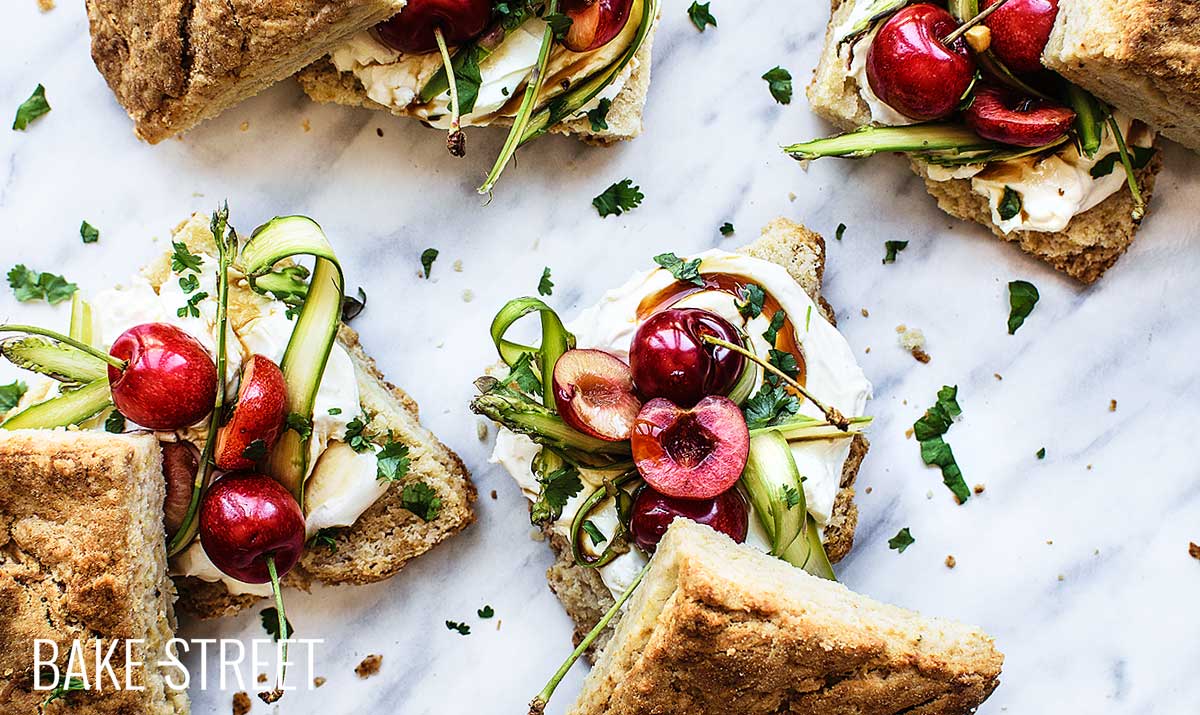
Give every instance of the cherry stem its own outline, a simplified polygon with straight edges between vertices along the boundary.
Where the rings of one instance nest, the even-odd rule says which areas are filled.
[[[465,153],[465,148],[460,127],[460,104],[455,73],[451,56],[440,27],[435,27],[434,34],[446,73],[451,101],[451,121],[447,144],[448,149],[452,155],[462,157]]]
[[[50,330],[31,325],[13,324],[2,324],[0,328],[0,332],[19,332],[47,337],[75,348],[98,359],[119,370],[124,370],[127,366],[127,362],[119,359],[92,346],[63,334]]]
[[[744,356],[780,378],[787,384],[813,403],[824,415],[828,421],[843,432],[849,431],[850,421],[835,408],[824,404],[809,392],[806,388],[793,378],[777,367],[764,360],[752,352],[738,345],[706,334],[703,338],[708,343],[726,348]]]
[[[631,583],[599,621],[583,639],[568,658],[555,673],[545,687],[530,703],[529,715],[542,715],[549,701],[560,682],[574,664],[586,651],[617,614],[632,595],[645,576],[653,562],[649,560]]]
[[[949,45],[961,37],[969,29],[982,22],[993,13],[1001,7],[1006,4],[1008,0],[1000,0],[1000,1],[979,13],[969,20],[965,22],[940,41],[945,45]]]
[[[1131,214],[1132,221],[1139,224],[1145,216],[1145,202],[1140,190],[1124,137],[1119,125],[1110,112],[1107,121],[1116,141],[1120,158],[1127,176],[1127,181],[1130,189],[1134,204]]]
[[[279,638],[281,642],[281,661],[279,674],[274,691],[259,693],[260,698],[268,704],[277,701],[283,694],[282,686],[286,679],[286,671],[289,634],[281,586],[273,554],[268,554],[265,558],[270,578],[276,606]]]

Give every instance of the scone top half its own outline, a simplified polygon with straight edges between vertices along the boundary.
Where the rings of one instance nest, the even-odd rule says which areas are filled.
[[[712,525],[741,541],[822,574],[850,548],[856,517],[850,488],[866,448],[862,432],[871,387],[819,293],[825,254],[822,238],[782,218],[766,227],[763,238],[738,252],[711,250],[688,256],[664,254],[654,258],[659,267],[639,272],[563,325],[549,306],[529,298],[512,301],[497,317],[495,336],[505,365],[477,383],[482,391],[472,409],[501,423],[492,459],[507,469],[530,502],[533,522],[551,534],[551,543],[563,551],[576,585],[553,584],[576,620],[596,620],[564,590],[578,591],[599,580],[594,606],[609,604],[635,581],[672,515],[684,515]],[[542,345],[517,347],[502,335],[516,313],[539,310],[545,326]],[[731,348],[704,342],[704,334],[725,341]],[[732,359],[740,372],[718,375]]]

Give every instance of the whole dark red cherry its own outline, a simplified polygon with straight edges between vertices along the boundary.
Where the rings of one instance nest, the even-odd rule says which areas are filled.
[[[1019,73],[1032,73],[1043,69],[1041,57],[1046,46],[1058,14],[1058,0],[1008,0],[1005,5],[994,12],[985,22],[991,31],[990,49],[1009,69]],[[1000,0],[984,0],[981,7],[985,9],[995,4]]]
[[[1007,88],[984,86],[977,88],[971,105],[963,113],[964,122],[980,136],[990,140],[1021,147],[1037,147],[1046,145],[1063,136],[1076,120],[1076,113],[1070,108],[1037,98],[1028,97]]]
[[[660,493],[647,485],[639,489],[634,498],[630,522],[630,531],[636,545],[648,553],[653,552],[672,521],[677,517],[684,517],[708,526],[729,536],[738,543],[744,542],[748,533],[749,515],[748,504],[736,486],[710,499],[693,500],[670,497]]]
[[[561,12],[571,18],[572,23],[563,40],[563,45],[568,49],[575,52],[584,52],[593,51],[611,42],[624,28],[628,22],[634,0],[562,0],[559,7]]]
[[[206,493],[200,507],[199,520],[200,540],[206,554],[217,568],[233,578],[246,583],[265,583],[271,581],[266,557],[273,557],[279,577],[292,569],[298,561],[305,546],[305,519],[300,507],[289,491],[272,478],[257,473],[234,473],[219,479]]]
[[[381,42],[391,48],[406,54],[421,54],[436,51],[438,47],[434,30],[440,30],[448,46],[457,46],[470,41],[484,32],[493,15],[493,0],[410,0],[401,12],[376,26],[375,33]]]
[[[109,351],[112,356],[127,363],[122,369],[109,365],[108,375],[113,401],[119,411],[127,418],[138,425],[152,430],[171,431],[191,426],[209,414],[214,407],[217,385],[216,367],[207,349],[195,338],[176,326],[164,323],[147,323],[130,328],[117,338]]]
[[[922,3],[903,8],[886,21],[876,34],[868,51],[866,67],[869,87],[883,102],[907,117],[921,121],[930,121],[943,118],[954,112],[974,77],[976,63],[965,41],[960,37],[948,47],[940,40],[955,30],[958,24],[950,13],[938,6]]]
[[[726,395],[732,389],[743,369],[746,359],[738,353],[704,341],[706,335],[738,345],[743,344],[737,329],[721,316],[706,310],[694,308],[665,309],[652,315],[638,327],[630,347],[630,363],[636,388],[644,402],[654,398],[665,398],[681,407],[690,408],[707,395]]]

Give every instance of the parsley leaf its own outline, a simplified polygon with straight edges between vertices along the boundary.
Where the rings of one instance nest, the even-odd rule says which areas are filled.
[[[63,698],[69,693],[75,691],[83,691],[87,689],[85,681],[81,678],[77,676],[70,676],[66,681],[58,685],[52,689],[42,704],[45,705]]]
[[[409,447],[402,443],[395,441],[389,436],[387,443],[381,446],[381,450],[377,454],[377,478],[384,481],[395,482],[401,480],[408,472],[411,462],[409,455]]]
[[[743,407],[746,422],[749,429],[767,427],[785,420],[796,414],[801,406],[799,400],[782,386],[765,384],[756,393],[748,398]]]
[[[1021,212],[1023,204],[1021,194],[1008,186],[1005,186],[1001,199],[997,207],[997,213],[1002,220],[1009,220],[1017,216]]]
[[[1045,447],[1041,447],[1036,453],[1036,457],[1040,460],[1044,459],[1046,455],[1046,451]]]
[[[700,273],[701,259],[696,259],[686,262],[673,253],[663,253],[654,257],[655,263],[670,272],[677,280],[690,282],[698,286],[704,286],[705,282]]]
[[[123,433],[126,428],[126,419],[120,411],[114,408],[105,420],[104,427],[107,432],[117,434]]]
[[[1038,290],[1033,284],[1022,280],[1009,282],[1010,315],[1008,321],[1008,331],[1010,335],[1015,334],[1016,330],[1021,327],[1036,305],[1040,297]]]
[[[423,268],[425,280],[430,277],[432,265],[439,255],[439,251],[434,248],[427,248],[422,253],[420,257],[420,262]]]
[[[746,285],[738,290],[738,299],[736,303],[739,314],[746,319],[752,319],[758,317],[762,312],[765,299],[765,292],[759,285],[750,283]]]
[[[186,294],[192,293],[199,288],[199,278],[194,274],[189,274],[187,275],[180,276],[178,284],[181,290]]]
[[[794,486],[786,484],[782,486],[782,498],[788,510],[794,509],[801,502],[801,494]]]
[[[333,407],[328,410],[328,415],[334,416],[342,414],[342,409],[337,407]]]
[[[371,440],[364,432],[366,424],[360,415],[349,422],[346,427],[346,432],[344,440],[354,451],[361,453],[371,450]]]
[[[260,615],[262,625],[266,633],[271,636],[273,641],[286,640],[294,637],[295,632],[293,627],[289,620],[285,618],[284,625],[286,633],[279,633],[279,618],[277,610],[273,607],[263,609]]]
[[[937,466],[941,469],[944,483],[952,492],[960,504],[964,504],[970,497],[970,491],[957,464],[950,445],[944,441],[943,436],[953,424],[954,419],[961,414],[961,409],[957,402],[957,387],[944,386],[938,393],[937,400],[913,426],[915,438],[920,442],[922,458],[926,465]]]
[[[1112,173],[1117,165],[1121,163],[1119,152],[1113,152],[1101,158],[1091,169],[1090,173],[1093,178],[1101,178]],[[1128,149],[1130,153],[1130,160],[1132,167],[1136,170],[1144,168],[1154,156],[1155,149],[1151,147],[1130,146]]]
[[[586,114],[589,120],[591,129],[594,132],[604,131],[608,129],[607,116],[611,107],[611,101],[607,98],[602,98],[594,109],[589,110]]]
[[[590,520],[585,520],[581,527],[581,528],[589,537],[594,546],[598,546],[607,540],[607,539],[595,524]]]
[[[903,241],[889,240],[885,242],[885,256],[882,262],[884,264],[890,264],[895,262],[898,252],[904,250],[907,246],[909,241]]]
[[[255,439],[244,449],[241,456],[246,459],[256,462],[258,462],[267,456],[267,449],[265,441],[261,439]]]
[[[555,40],[562,41],[570,30],[574,22],[571,17],[562,13],[547,13],[542,19],[549,25]]]
[[[843,223],[839,223],[836,229],[835,234],[835,239],[839,241],[843,239],[847,226]]]
[[[457,631],[460,635],[465,636],[469,635],[471,631],[470,626],[464,623],[447,620],[445,624],[448,630]]]
[[[773,349],[768,350],[768,363],[777,368],[789,377],[795,379],[799,376],[800,368],[794,355],[790,352]],[[772,375],[771,377],[778,379],[777,376]]]
[[[208,292],[200,291],[190,296],[185,305],[177,310],[177,316],[181,318],[189,316],[198,318],[200,315],[198,304],[209,296]]]
[[[321,529],[308,540],[307,544],[308,548],[324,547],[328,549],[330,553],[336,553],[338,548],[335,538],[338,529],[332,527],[327,527]]]
[[[700,32],[704,31],[707,25],[717,27],[717,22],[711,13],[709,8],[711,3],[701,4],[695,0],[688,9],[688,15],[692,22]]]
[[[479,64],[482,52],[478,45],[473,44],[456,54],[452,61],[452,67],[459,97],[460,114],[465,115],[473,113],[482,82],[481,72]],[[445,93],[450,93],[448,88]]]
[[[27,384],[18,380],[11,383],[0,386],[0,414],[7,412],[16,407],[20,400],[27,390]]]
[[[479,618],[484,619],[489,619],[494,617],[495,613],[494,609],[490,605],[486,605],[482,608],[477,610],[477,614]]]
[[[415,514],[423,520],[429,522],[437,518],[443,503],[433,489],[423,482],[415,482],[404,487],[401,494],[401,504],[403,508]]]
[[[790,104],[793,90],[792,85],[792,77],[789,71],[778,66],[762,75],[762,79],[768,82],[769,90],[773,98],[780,104],[786,105]]]
[[[85,220],[81,222],[80,233],[81,239],[84,244],[96,243],[99,239],[100,233],[98,229]]]
[[[287,428],[297,433],[301,440],[307,440],[312,434],[312,421],[300,413],[290,412],[286,417],[285,423]]]
[[[644,198],[639,186],[634,185],[631,179],[626,178],[611,185],[598,196],[593,199],[592,204],[602,218],[612,215],[619,215],[638,207]]]
[[[45,97],[44,85],[38,84],[30,97],[18,107],[12,127],[13,130],[25,130],[30,122],[49,112],[51,108]]]
[[[888,540],[888,545],[890,549],[903,553],[915,540],[911,535],[909,527],[904,527],[898,532],[896,536]]]
[[[19,264],[10,269],[7,275],[8,282],[18,301],[24,302],[42,299],[53,305],[60,303],[70,298],[77,289],[76,284],[68,282],[62,276],[46,272],[42,273],[28,269],[24,264]]]
[[[554,284],[551,280],[551,272],[549,267],[545,267],[538,285],[538,294],[544,296],[552,295]]]
[[[544,477],[539,474],[538,479],[541,485],[541,492],[531,511],[531,521],[535,524],[539,524],[559,518],[568,500],[581,492],[583,485],[578,470],[573,466],[567,465],[552,472]]]
[[[530,353],[523,353],[514,364],[504,382],[505,385],[525,394],[534,395],[540,394],[542,390],[542,385],[541,381],[534,371],[532,362],[534,356]]]
[[[782,310],[777,310],[773,315],[767,329],[763,334],[764,341],[771,345],[775,345],[778,335],[786,319],[786,313]]]
[[[727,237],[733,235],[735,231],[734,225],[730,222],[726,221],[718,229],[722,236]]]
[[[172,241],[173,251],[171,258],[171,267],[173,272],[180,273],[187,271],[199,272],[202,264],[202,260],[200,256],[196,254],[192,254],[185,243],[182,242]]]

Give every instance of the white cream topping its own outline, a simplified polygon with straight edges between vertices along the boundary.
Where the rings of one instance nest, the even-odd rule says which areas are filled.
[[[871,88],[866,69],[868,52],[878,30],[878,27],[852,45],[848,43],[840,48],[839,55],[843,62],[849,62],[849,72],[859,88],[860,96],[869,109],[872,123],[890,126],[901,126],[914,124],[918,121],[910,118],[894,109],[878,97]],[[857,20],[851,19],[836,36],[844,36]]]
[[[388,490],[390,483],[378,478],[377,447],[372,451],[359,453],[343,442],[334,442],[322,453],[306,486],[306,527],[309,538],[323,528],[350,526]]]
[[[794,325],[806,361],[808,389],[849,416],[863,416],[872,389],[843,336],[824,317],[816,304],[782,266],[751,257],[714,250],[700,254],[702,272],[730,274],[757,284],[777,300]],[[675,279],[663,269],[636,274],[624,285],[605,294],[599,303],[585,310],[566,327],[576,335],[578,347],[603,349],[625,360],[638,325],[637,310],[643,299],[667,288]],[[831,516],[843,466],[851,448],[849,440],[796,443],[790,446],[801,475],[808,509],[822,527]],[[500,429],[491,461],[502,465],[511,474],[531,501],[536,499],[540,488],[530,466],[538,447],[526,437]],[[607,587],[616,595],[624,591],[645,562],[635,550],[617,558],[599,571]],[[701,291],[677,303],[677,307],[699,307],[716,312],[737,325],[743,325],[734,296],[719,291]],[[571,521],[585,499],[602,484],[602,476],[583,470],[584,490],[569,501],[552,529],[569,539]],[[592,512],[591,521],[609,538],[616,530],[617,518],[610,499]],[[765,354],[769,347],[762,337],[771,316],[759,316],[750,321],[745,329],[757,354]],[[753,512],[748,543],[768,551],[768,541]],[[821,418],[821,412],[806,400],[802,413]],[[595,553],[602,549],[591,549],[590,540],[585,540],[586,549]]]

